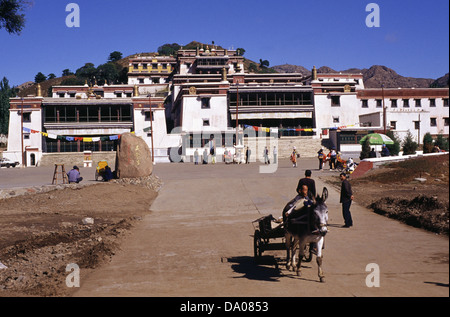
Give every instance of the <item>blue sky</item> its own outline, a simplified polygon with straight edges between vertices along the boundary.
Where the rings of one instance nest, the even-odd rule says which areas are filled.
[[[206,43],[214,42],[226,48],[242,47],[246,50],[245,57],[255,61],[266,58],[272,66],[288,63],[309,68],[327,66],[340,71],[351,67],[368,68],[373,65],[384,65],[393,69],[403,76],[430,78],[437,78],[449,72],[449,0],[420,1],[416,0],[280,0],[276,1],[256,0],[157,0],[138,0],[130,1],[108,0],[35,0],[26,11],[26,26],[20,36],[8,34],[4,29],[0,29],[0,79],[5,75],[13,86],[32,80],[38,72],[60,76],[63,69],[67,68],[74,71],[88,62],[98,65],[106,62],[110,53],[117,50],[125,56],[141,52],[152,52],[165,43],[187,44],[193,40]],[[378,3],[380,10],[380,28],[370,28],[366,26],[366,6],[372,2]],[[65,23],[67,15],[66,5],[73,2],[80,6],[80,28],[68,28]]]

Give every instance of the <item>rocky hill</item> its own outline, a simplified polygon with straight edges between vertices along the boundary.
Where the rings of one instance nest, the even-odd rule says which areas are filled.
[[[363,74],[364,82],[366,88],[380,88],[383,83],[386,88],[413,88],[411,87],[420,88],[425,88],[432,87],[436,88],[443,87],[449,87],[448,83],[449,81],[449,75],[447,74],[437,79],[421,78],[405,77],[400,75],[393,70],[385,66],[374,65],[368,69],[351,68],[346,70],[337,71],[327,66],[318,67],[318,73],[359,73]],[[311,71],[302,66],[286,64],[272,67],[275,71],[282,73],[300,73],[306,76],[311,75]]]

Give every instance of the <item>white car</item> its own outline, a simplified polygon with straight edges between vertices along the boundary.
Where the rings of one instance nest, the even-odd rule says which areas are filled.
[[[0,160],[0,167],[6,167],[8,168],[13,167],[13,168],[20,164],[19,162],[15,161],[15,162],[10,160],[7,158],[3,158],[1,159]]]

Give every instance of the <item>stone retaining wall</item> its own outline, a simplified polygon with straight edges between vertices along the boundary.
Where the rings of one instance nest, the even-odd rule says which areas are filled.
[[[80,167],[83,167],[84,156],[83,153],[44,153],[41,160],[38,164],[39,166],[48,167],[54,166],[56,164],[63,164],[70,167],[76,165]],[[110,166],[114,169],[115,165],[116,154],[115,150],[110,152],[93,152],[91,157],[93,162],[91,166],[95,167],[99,161],[106,160]]]

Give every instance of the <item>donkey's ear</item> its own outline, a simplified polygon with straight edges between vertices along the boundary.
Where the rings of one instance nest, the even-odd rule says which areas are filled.
[[[328,196],[328,190],[325,186],[323,189],[322,196],[322,201],[325,202],[327,200]]]

